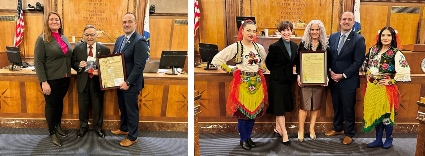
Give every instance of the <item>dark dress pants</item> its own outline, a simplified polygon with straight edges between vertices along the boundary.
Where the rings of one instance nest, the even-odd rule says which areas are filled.
[[[68,90],[70,84],[70,80],[69,76],[64,78],[53,80],[47,80],[48,84],[49,84],[51,89],[51,94],[49,95],[45,95],[44,93],[45,103],[46,101],[45,110],[45,115],[49,130],[50,134],[51,133],[55,132],[55,126],[59,125],[61,121],[63,110],[63,100]],[[41,87],[41,82],[40,85]]]
[[[355,113],[356,93],[356,89],[345,89],[340,87],[336,85],[330,88],[331,90],[332,100],[334,112],[334,116],[333,120],[334,130],[338,132],[344,130],[344,133],[346,136],[353,137],[355,133],[354,127],[355,125]],[[343,130],[343,126],[344,124],[344,128]]]
[[[139,92],[129,92],[118,90],[117,91],[119,107],[121,114],[121,118],[120,116],[121,121],[120,130],[122,131],[129,132],[128,135],[128,139],[132,141],[136,140],[137,139],[138,133],[139,113],[138,102],[138,98]]]
[[[88,78],[87,83],[83,92],[79,92],[78,94],[79,108],[79,113],[80,127],[88,129],[88,124],[90,108],[91,108],[92,112],[93,122],[93,129],[97,130],[101,130],[102,128],[104,111],[103,110],[103,106],[104,92],[99,89],[100,88],[94,88],[96,87],[95,83],[100,83],[97,81],[95,81],[99,78],[96,76],[92,78]]]

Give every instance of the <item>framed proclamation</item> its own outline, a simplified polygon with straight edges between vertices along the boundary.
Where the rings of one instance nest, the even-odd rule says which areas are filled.
[[[124,55],[125,54],[122,53],[118,54],[114,54],[99,56],[97,58],[98,68],[99,72],[100,86],[101,90],[103,90],[116,89],[120,87],[120,84],[126,80],[126,72],[125,66]]]
[[[301,51],[300,54],[300,81],[302,85],[315,85],[319,86],[323,85],[327,85],[327,55],[326,51]]]

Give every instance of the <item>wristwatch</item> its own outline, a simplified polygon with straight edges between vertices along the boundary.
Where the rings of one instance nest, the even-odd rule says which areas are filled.
[[[130,84],[127,80],[126,82],[127,86],[130,86]]]

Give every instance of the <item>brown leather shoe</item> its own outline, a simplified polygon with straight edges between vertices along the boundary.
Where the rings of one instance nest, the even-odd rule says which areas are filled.
[[[112,135],[113,134],[120,135],[126,135],[130,132],[126,132],[119,130],[121,129],[117,129],[115,130],[111,130]]]
[[[128,147],[138,142],[138,139],[137,139],[133,141],[132,141],[127,138],[126,138],[120,142],[120,145],[124,147]]]
[[[345,131],[337,132],[333,130],[327,132],[326,131],[325,136],[330,136],[341,135],[345,133],[343,132]]]
[[[347,145],[351,144],[353,140],[351,137],[347,136],[345,136],[342,142],[342,144]]]

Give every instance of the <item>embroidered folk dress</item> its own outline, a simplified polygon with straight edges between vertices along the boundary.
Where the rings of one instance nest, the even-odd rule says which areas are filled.
[[[366,63],[367,73],[371,75],[371,77],[368,81],[364,98],[364,105],[363,132],[370,132],[375,126],[381,122],[386,118],[389,118],[389,124],[393,125],[395,113],[398,109],[400,99],[401,101],[399,91],[395,82],[402,82],[411,81],[410,72],[410,68],[402,52],[397,49],[393,47],[390,48],[385,52],[380,55],[378,50],[374,45],[370,50],[366,58]],[[387,78],[391,78],[391,85],[381,85],[378,83],[380,79],[384,79]]]
[[[252,43],[256,46],[250,46],[253,48],[248,48],[244,46],[239,47],[241,51],[241,56],[236,56],[238,49],[238,43],[233,43],[221,51],[213,57],[212,64],[219,66],[227,66],[225,63],[235,57],[240,57],[242,58],[240,63],[235,65],[237,69],[233,72],[233,78],[230,84],[230,91],[226,106],[226,112],[231,114],[235,117],[241,119],[255,119],[262,116],[266,110],[267,106],[268,106],[266,82],[263,74],[261,68],[265,68],[264,61],[267,55],[262,45],[256,43]]]

